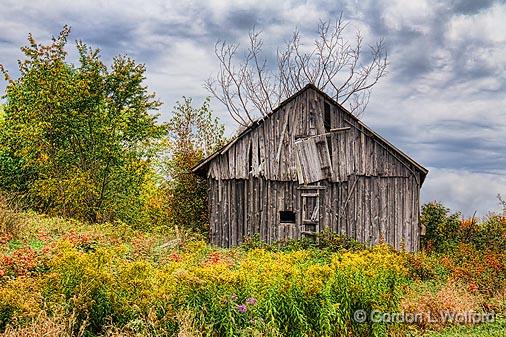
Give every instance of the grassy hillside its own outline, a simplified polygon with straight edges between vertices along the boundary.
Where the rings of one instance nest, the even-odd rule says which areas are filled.
[[[505,268],[506,254],[502,251],[479,251],[466,244],[461,244],[451,255],[397,252],[384,245],[365,250],[337,236],[329,236],[318,249],[305,242],[294,242],[283,245],[268,246],[252,241],[242,247],[228,250],[213,248],[198,238],[189,237],[176,239],[174,234],[137,231],[122,223],[94,225],[30,213],[13,212],[2,208],[0,215],[0,328],[6,336],[74,335],[83,336],[164,336],[350,336],[423,335],[425,330],[429,336],[455,336],[467,331],[490,331],[490,336],[505,326],[503,322],[462,329],[447,321],[428,321],[426,316],[411,324],[372,319],[371,312],[471,312],[504,314],[506,293]],[[355,313],[362,309],[366,315],[365,322]]]

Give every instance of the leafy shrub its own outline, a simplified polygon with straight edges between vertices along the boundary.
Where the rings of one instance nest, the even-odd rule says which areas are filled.
[[[429,253],[423,252],[406,254],[406,260],[409,273],[411,279],[423,281],[431,281],[433,280],[444,283],[451,281],[457,281],[471,291],[492,296],[498,292],[506,289],[506,253],[503,251],[496,251],[492,250],[482,251],[469,244],[460,243],[450,254]]]
[[[362,243],[350,237],[333,232],[330,230],[325,230],[317,235],[317,240],[316,247],[320,249],[327,249],[331,251],[336,252],[342,250],[360,250],[365,249],[366,246]]]
[[[458,248],[459,244],[468,244],[479,250],[487,250],[502,251],[506,250],[506,217],[498,215],[491,215],[481,221],[475,218],[463,219],[460,213],[450,214],[450,210],[440,203],[432,202],[422,206],[421,224],[426,227],[426,233],[422,238],[422,245],[427,251],[444,252],[450,252]]]
[[[433,250],[439,252],[447,251],[453,249],[459,241],[459,237],[458,233],[460,225],[461,213],[450,214],[450,210],[438,202],[431,202],[422,206],[421,223],[425,228],[426,232],[421,241],[423,247],[428,250]]]
[[[207,204],[207,196],[208,188],[206,180],[193,174],[190,169],[202,159],[202,155],[199,151],[191,150],[187,150],[176,153],[172,159],[172,163],[174,166],[172,180],[167,183],[167,200],[170,211],[170,219],[172,226],[203,233],[207,233],[208,229]]]
[[[428,254],[422,251],[422,252],[406,254],[407,265],[409,272],[410,277],[415,280],[419,280],[424,281],[436,279],[442,279],[448,276],[450,273],[445,267],[441,265],[440,259],[441,258],[434,254]]]
[[[208,188],[206,179],[193,174],[192,169],[199,161],[210,154],[224,143],[224,126],[218,119],[213,116],[209,105],[210,101],[208,97],[200,107],[194,107],[191,98],[183,97],[183,101],[177,103],[173,110],[171,118],[168,123],[169,135],[168,140],[169,154],[167,159],[162,165],[169,179],[165,185],[168,208],[170,212],[170,221],[174,227],[181,227],[206,234],[208,229],[207,218],[207,196]]]
[[[500,252],[490,251],[479,251],[473,245],[467,244],[460,244],[450,257],[442,258],[450,270],[452,278],[460,280],[470,289],[491,295],[500,290],[506,288],[506,254],[504,251]]]
[[[42,308],[40,299],[41,289],[41,283],[39,279],[21,278],[17,278],[5,281],[0,279],[0,332],[9,324],[15,322],[18,324],[24,324],[38,315]]]
[[[66,59],[67,52],[65,48],[70,31],[70,27],[64,27],[61,33],[47,45],[38,44],[30,34],[27,46],[21,47],[25,59],[19,61],[19,77],[14,79],[0,66],[2,72],[9,81],[6,90],[6,102],[0,130],[0,187],[26,196],[31,208],[51,214],[72,217],[91,222],[104,222],[119,219],[132,224],[144,221],[143,207],[146,181],[152,178],[153,170],[150,164],[157,149],[153,145],[166,131],[165,126],[157,124],[157,116],[149,113],[159,108],[160,103],[144,84],[145,76],[145,67],[124,56],[114,58],[110,69],[101,61],[99,51],[90,48],[82,42],[77,43],[78,65],[70,64]]]
[[[478,229],[476,232],[475,237],[472,241],[476,248],[480,250],[506,251],[506,216],[492,215],[478,225]]]
[[[307,249],[314,249],[323,252],[337,252],[347,250],[356,251],[366,249],[365,244],[347,236],[336,233],[329,230],[324,230],[316,235],[315,239],[304,237],[297,239],[282,240],[269,244],[261,240],[259,235],[257,234],[245,237],[241,247],[246,250],[249,250],[259,248],[275,251],[293,251]]]

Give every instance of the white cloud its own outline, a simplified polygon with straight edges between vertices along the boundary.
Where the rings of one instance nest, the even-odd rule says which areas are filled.
[[[422,189],[422,201],[427,202],[435,200],[442,202],[454,211],[462,211],[465,216],[472,216],[476,210],[478,216],[485,216],[489,211],[499,212],[501,211],[497,197],[499,193],[506,195],[506,176],[493,174],[483,174],[460,170],[452,170],[444,169],[430,168],[429,175]]]
[[[404,25],[409,25],[422,32],[426,31],[430,28],[426,26],[427,18],[434,14],[434,4],[424,0],[413,0],[409,1],[398,0],[394,1],[384,1],[383,4],[385,9],[383,15],[386,25],[393,30],[400,30]]]
[[[483,11],[475,15],[459,15],[452,18],[449,23],[448,36],[450,39],[455,41],[464,40],[471,38],[479,40],[487,40],[496,43],[502,43],[506,42],[506,3],[497,3],[488,10],[487,11]]]

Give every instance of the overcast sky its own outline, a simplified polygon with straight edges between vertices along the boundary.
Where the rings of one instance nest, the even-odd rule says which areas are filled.
[[[166,120],[174,104],[183,95],[192,97],[199,103],[207,94],[202,82],[216,71],[217,63],[214,54],[214,43],[219,39],[242,42],[253,25],[264,32],[267,49],[273,51],[286,40],[296,26],[308,38],[314,34],[319,19],[335,19],[341,11],[352,29],[359,29],[370,42],[383,38],[388,48],[390,66],[388,75],[376,86],[363,119],[370,126],[430,170],[422,191],[423,201],[438,200],[468,216],[477,211],[480,215],[500,210],[496,194],[506,193],[506,1],[470,0],[442,1],[271,1],[258,0],[244,1],[210,1],[204,4],[199,1],[20,1],[0,0],[0,61],[16,76],[16,60],[21,57],[20,46],[24,44],[29,31],[40,41],[46,41],[66,24],[72,27],[71,41],[79,39],[101,49],[104,59],[109,61],[114,55],[125,53],[147,66],[147,83],[164,103],[161,113]],[[228,133],[232,133],[236,127],[223,108],[215,102],[213,108],[226,124]],[[3,93],[5,85],[2,81],[0,89]],[[76,54],[72,50],[70,60]]]

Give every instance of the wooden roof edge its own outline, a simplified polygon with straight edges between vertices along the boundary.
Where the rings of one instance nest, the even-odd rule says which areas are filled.
[[[246,134],[250,132],[256,128],[265,117],[263,117],[253,122],[247,127],[237,135],[235,136],[213,153],[203,159],[198,163],[191,169],[193,173],[200,174],[201,170],[205,168],[211,161],[219,155],[224,153],[232,146],[241,138]]]
[[[301,89],[282,102],[268,114],[258,119],[245,128],[242,132],[232,139],[219,149],[209,156],[205,158],[192,168],[192,172],[198,174],[215,158],[220,154],[223,154],[241,138],[246,134],[250,132],[263,123],[264,120],[286,105],[306,90],[309,89],[315,90],[327,100],[341,109],[345,112],[361,126],[369,132],[375,137],[393,150],[410,163],[422,173],[420,185],[424,183],[425,178],[429,171],[423,166],[414,160],[409,156],[365,124],[339,103],[333,98],[311,83],[308,83]]]

